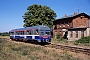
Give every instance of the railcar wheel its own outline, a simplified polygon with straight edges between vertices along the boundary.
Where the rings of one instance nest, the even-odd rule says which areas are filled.
[[[38,41],[36,40],[33,42],[36,44],[38,44]]]

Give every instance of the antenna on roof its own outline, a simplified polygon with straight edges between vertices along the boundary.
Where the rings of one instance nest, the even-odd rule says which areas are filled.
[[[78,10],[78,15],[80,11],[80,7],[75,8]]]
[[[80,8],[78,6],[77,10],[78,8],[78,13],[79,15],[79,10]]]

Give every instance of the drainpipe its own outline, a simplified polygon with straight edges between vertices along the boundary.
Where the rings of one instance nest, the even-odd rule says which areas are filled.
[[[89,18],[88,27],[90,27],[90,20]]]

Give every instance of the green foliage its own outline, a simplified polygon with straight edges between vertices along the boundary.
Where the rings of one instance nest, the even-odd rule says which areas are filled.
[[[61,38],[61,34],[57,33],[59,34],[56,34],[56,38],[59,39]]]
[[[7,36],[11,35],[7,32],[2,32],[4,33],[0,33],[0,36]]]
[[[52,28],[53,22],[51,21],[54,21],[57,15],[56,14],[50,7],[46,6],[39,5],[37,4],[33,4],[35,5],[28,6],[27,11],[28,12],[24,12],[26,13],[22,16],[24,20],[24,25],[22,26],[27,27],[38,25],[42,25],[43,24],[49,26],[51,28]]]
[[[67,43],[68,41],[62,37],[62,35],[58,33],[56,36],[56,41],[61,42]]]
[[[78,45],[78,42],[75,41],[74,44],[77,45]]]
[[[59,39],[60,39],[60,34],[56,34],[56,38]]]
[[[86,37],[82,37],[81,39],[75,41],[76,46],[78,43],[84,43],[82,44],[86,43],[90,43],[90,36]]]

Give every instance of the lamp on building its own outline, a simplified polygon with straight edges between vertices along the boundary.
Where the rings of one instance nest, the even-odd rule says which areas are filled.
[[[61,27],[61,26],[60,25],[60,27]]]
[[[68,24],[67,26],[69,26]]]
[[[65,25],[62,26],[65,27]]]

